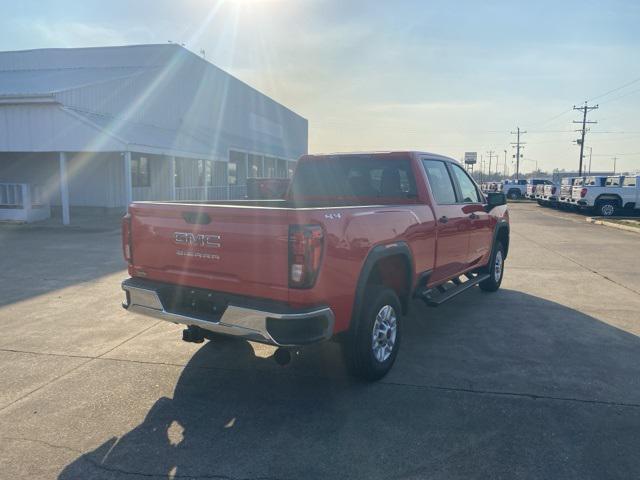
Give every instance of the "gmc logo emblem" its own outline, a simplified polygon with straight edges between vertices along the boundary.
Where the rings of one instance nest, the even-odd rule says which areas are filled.
[[[220,248],[221,244],[219,243],[221,238],[220,235],[210,234],[196,234],[189,232],[174,232],[174,239],[177,244],[215,248]]]

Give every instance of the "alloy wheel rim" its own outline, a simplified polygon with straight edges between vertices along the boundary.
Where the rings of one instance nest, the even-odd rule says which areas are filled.
[[[496,254],[494,265],[494,278],[496,282],[500,281],[502,275],[503,269],[503,259],[502,252],[499,250]]]
[[[614,208],[613,206],[609,204],[606,204],[601,207],[601,213],[605,216],[610,216],[613,214]]]
[[[385,305],[381,307],[376,316],[372,333],[372,349],[374,356],[378,362],[382,363],[388,359],[391,355],[395,346],[397,337],[397,316],[393,307],[389,305]]]

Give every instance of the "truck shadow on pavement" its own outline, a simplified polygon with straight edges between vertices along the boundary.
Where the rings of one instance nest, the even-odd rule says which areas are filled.
[[[323,349],[307,350],[287,369],[273,369],[273,359],[256,357],[250,343],[237,340],[205,343],[184,368],[171,398],[158,398],[142,423],[119,438],[115,437],[69,464],[58,479],[173,478],[257,479],[344,478],[637,478],[640,474],[637,433],[640,429],[640,338],[573,309],[516,291],[504,290],[492,296],[472,291],[464,299],[433,310],[417,304],[405,323],[402,349],[393,371],[382,382],[368,384],[347,378],[339,362],[325,364]],[[217,368],[225,358],[233,359],[230,368]]]

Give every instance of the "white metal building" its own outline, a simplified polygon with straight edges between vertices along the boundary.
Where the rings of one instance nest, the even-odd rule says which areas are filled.
[[[288,177],[296,159],[308,151],[308,121],[181,46],[167,44],[96,48],[30,50],[0,53],[0,210],[6,218],[13,218],[20,211],[34,219],[45,216],[49,205],[69,224],[70,211],[123,210],[131,200],[195,200],[237,198],[244,196],[247,177]]]

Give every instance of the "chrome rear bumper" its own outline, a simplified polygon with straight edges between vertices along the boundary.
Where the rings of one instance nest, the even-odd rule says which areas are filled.
[[[126,301],[122,303],[124,308],[130,311],[174,323],[195,326],[212,332],[278,346],[295,346],[319,342],[331,338],[335,321],[333,311],[328,307],[324,307],[299,311],[270,311],[229,303],[222,309],[223,313],[217,315],[213,314],[204,315],[196,313],[186,313],[178,311],[172,311],[163,303],[160,288],[156,288],[152,282],[142,282],[132,278],[124,281],[121,286],[126,293]]]

